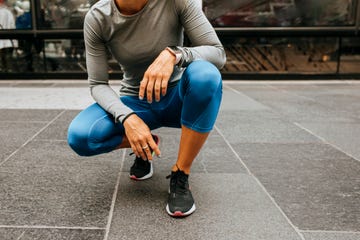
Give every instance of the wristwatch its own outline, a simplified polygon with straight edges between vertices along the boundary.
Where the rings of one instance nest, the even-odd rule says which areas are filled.
[[[175,65],[179,66],[181,62],[182,57],[182,53],[180,49],[178,47],[174,46],[169,46],[165,48],[167,49],[165,50],[167,50],[173,55],[176,57],[175,64]]]

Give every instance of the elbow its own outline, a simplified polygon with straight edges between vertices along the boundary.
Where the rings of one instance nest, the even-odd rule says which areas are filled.
[[[101,89],[105,86],[109,86],[109,84],[107,80],[97,80],[94,78],[90,78],[89,76],[88,81],[91,95],[93,95],[94,91],[98,91],[96,90]]]

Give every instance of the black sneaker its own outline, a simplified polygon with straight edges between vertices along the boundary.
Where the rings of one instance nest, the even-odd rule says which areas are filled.
[[[129,177],[134,180],[141,181],[141,180],[145,180],[152,177],[153,173],[153,170],[152,161],[144,160],[140,157],[136,157],[133,164],[130,169],[130,173]],[[153,138],[156,144],[158,145],[160,140],[158,136],[154,135],[153,134]],[[152,153],[153,157],[155,154],[155,153],[153,150]]]
[[[196,209],[193,197],[189,188],[188,179],[188,175],[183,172],[183,171],[179,170],[170,174],[167,178],[171,178],[170,181],[170,185],[168,201],[166,208],[168,214],[173,217],[185,217],[193,213]]]

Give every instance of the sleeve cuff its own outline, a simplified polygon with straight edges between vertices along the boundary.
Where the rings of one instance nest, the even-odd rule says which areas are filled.
[[[123,124],[126,119],[130,116],[134,114],[135,114],[135,112],[131,112],[127,114],[123,114],[119,115],[116,119],[115,117],[115,123],[121,122]]]

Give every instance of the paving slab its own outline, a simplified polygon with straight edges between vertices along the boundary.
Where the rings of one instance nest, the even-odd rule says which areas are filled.
[[[190,183],[197,207],[197,211],[190,217],[183,219],[173,219],[166,215],[165,207],[169,182],[164,175],[158,173],[150,180],[143,182],[136,182],[129,180],[127,176],[121,175],[119,189],[109,236],[109,240],[116,239],[189,239],[213,239],[219,240],[223,239],[270,240],[300,240],[298,233],[294,230],[253,178],[246,174],[211,174],[193,173],[190,178]]]
[[[59,118],[55,121],[61,121],[68,122],[70,125],[70,123],[77,115],[81,110],[70,110],[66,109],[64,113],[59,116]]]
[[[265,110],[269,109],[268,107],[260,103],[240,92],[233,89],[228,89],[225,84],[225,86],[223,90],[223,95],[222,102],[220,110],[221,111],[228,110],[226,111],[247,110]]]
[[[333,109],[330,107],[322,104],[318,102],[311,97],[292,94],[286,91],[275,89],[271,91],[267,89],[259,90],[258,89],[252,90],[244,90],[241,85],[231,85],[234,89],[240,91],[244,91],[243,93],[260,103],[270,108],[274,111],[282,115],[288,119],[292,121],[311,121],[324,122],[328,121],[337,122],[354,122],[358,121],[357,116],[352,112],[343,110]]]
[[[54,86],[54,83],[52,82],[39,82],[35,84],[30,81],[26,82],[27,81],[23,81],[21,82],[17,82],[12,85],[13,87],[20,88],[49,88]]]
[[[299,122],[299,125],[310,131],[317,136],[321,138],[340,149],[344,152],[355,158],[360,161],[360,119],[358,123],[326,122],[321,123],[313,122]]]
[[[275,118],[266,118],[266,116],[252,119],[243,117],[248,113],[240,111],[231,112],[225,111],[219,116],[216,125],[224,135],[226,135],[227,140],[231,143],[253,142],[284,143],[296,143],[319,142],[319,139],[285,119]]]
[[[0,229],[0,235],[5,237],[0,239],[5,240],[50,240],[48,239],[55,240],[103,240],[104,230],[100,230],[66,229],[38,229],[25,228],[21,229]],[[1,235],[2,232],[5,235]]]
[[[35,109],[82,109],[95,102],[90,95],[89,88],[65,88],[33,87],[16,88],[10,87],[2,87],[0,90],[0,108],[13,109],[22,109],[26,108]]]
[[[67,141],[67,134],[68,128],[71,122],[76,116],[80,111],[78,110],[66,110],[63,114],[52,123],[34,139],[39,140],[60,140]]]
[[[360,194],[360,180],[359,176],[360,168],[360,162],[353,159],[342,152],[326,144],[313,144],[239,144],[233,145],[234,148],[250,170],[261,182],[273,197],[289,218],[298,229],[311,230],[350,231],[360,231]]]
[[[25,231],[24,229],[20,229],[4,228],[0,228],[0,235],[2,240],[19,240],[22,235],[23,235]]]
[[[359,151],[358,144],[360,84],[320,84],[308,82],[304,84],[274,82],[237,84],[224,82],[223,101],[215,129],[195,161],[190,181],[198,209],[191,217],[184,219],[171,219],[165,212],[168,184],[165,177],[177,157],[180,129],[163,128],[153,131],[161,136],[162,157],[155,160],[155,173],[152,179],[142,183],[130,181],[127,174],[134,157],[126,155],[123,163],[123,154],[131,151],[118,151],[88,158],[77,156],[66,144],[66,133],[68,125],[78,112],[93,102],[86,84],[61,82],[39,84],[11,82],[0,86],[0,118],[0,157],[6,158],[61,113],[59,117],[0,167],[0,238],[19,240],[28,239],[103,239],[118,174],[122,172],[110,232],[109,239],[180,239],[247,239],[254,239],[350,240],[359,239],[360,213]],[[228,144],[234,149],[254,175],[249,175]],[[304,237],[300,237],[281,211],[287,216]],[[269,192],[280,209],[270,199],[265,191]],[[260,181],[265,188],[260,187],[254,176]]]
[[[4,121],[15,122],[33,122],[37,121],[44,122],[48,122],[52,120],[62,112],[62,110],[55,110],[33,109],[31,110],[27,109],[0,109],[0,122]]]
[[[0,163],[4,161],[7,157],[15,151],[46,125],[46,122],[0,122]]]
[[[341,95],[346,96],[360,96],[358,89],[360,88],[360,83],[357,81],[350,83],[322,83],[320,84],[315,82],[311,84],[299,84],[295,83],[289,84],[269,84],[275,88],[284,90],[298,94],[307,96],[315,98],[320,96],[332,94],[339,96]]]
[[[360,117],[360,95],[359,91],[360,89],[360,85],[351,85],[349,84],[345,85],[337,84],[327,86],[318,86],[310,85],[306,88],[302,88],[298,85],[292,85],[278,86],[279,89],[284,90],[284,93],[300,96],[304,97],[309,98],[316,102],[320,105],[328,107],[331,109],[336,111],[340,114],[345,112],[348,114],[352,114],[355,116]]]
[[[117,176],[120,169],[121,159],[118,152],[89,158],[82,158],[75,155],[69,148],[65,142],[34,141],[25,146],[22,150],[1,166],[0,171],[0,217],[0,225],[36,225],[59,226],[105,227]]]
[[[360,232],[356,233],[336,232],[303,232],[303,236],[305,237],[305,240],[359,240],[360,238]]]

